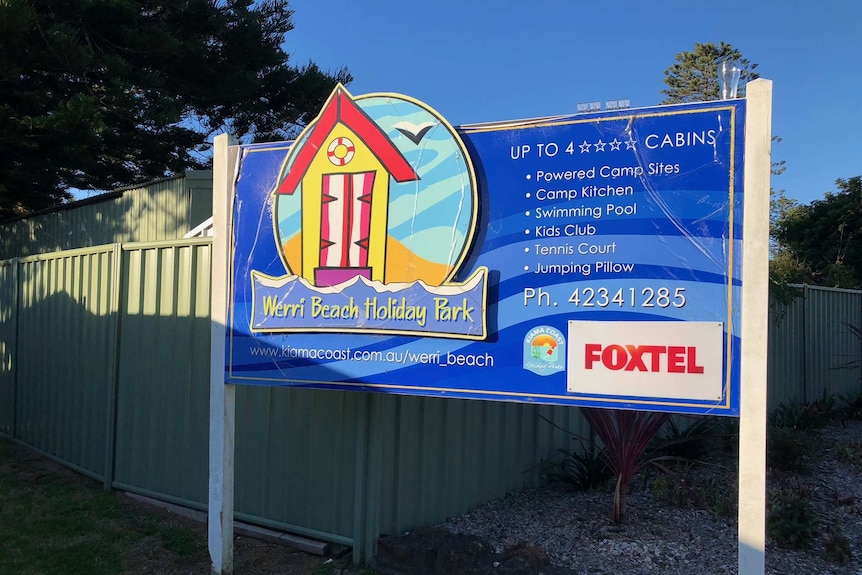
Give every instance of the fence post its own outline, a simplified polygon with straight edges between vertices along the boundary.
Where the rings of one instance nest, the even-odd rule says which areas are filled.
[[[802,397],[800,401],[804,402],[808,401],[808,373],[810,348],[808,339],[809,331],[809,315],[808,317],[809,308],[807,304],[809,293],[809,288],[808,284],[803,284],[802,313],[802,361],[803,365],[802,374]],[[794,402],[797,399],[793,398]]]
[[[110,278],[110,312],[112,319],[112,327],[113,335],[107,355],[112,363],[108,385],[107,401],[105,453],[103,479],[103,490],[111,491],[113,480],[116,444],[117,401],[119,381],[120,364],[121,310],[123,282],[122,245],[116,242],[112,249],[111,266],[112,272]]]
[[[13,302],[12,311],[13,315],[14,337],[12,360],[12,393],[11,401],[12,405],[11,426],[11,434],[12,439],[17,439],[17,423],[18,399],[17,395],[18,383],[18,363],[20,342],[19,327],[19,323],[21,303],[20,273],[19,268],[21,265],[20,258],[14,258],[12,265],[13,297]]]
[[[360,397],[357,421],[355,470],[353,545],[352,552],[354,565],[360,564],[364,559],[366,536],[366,515],[368,507],[368,491],[369,449],[371,412],[371,394],[366,392],[360,392]]]

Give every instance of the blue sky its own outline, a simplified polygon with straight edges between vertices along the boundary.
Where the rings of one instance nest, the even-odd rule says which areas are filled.
[[[348,88],[354,95],[381,91],[402,93],[426,102],[454,124],[576,113],[577,102],[629,99],[633,108],[658,104],[662,99],[663,73],[678,52],[692,50],[696,42],[730,43],[759,66],[760,75],[774,82],[773,132],[784,140],[774,148],[774,160],[786,160],[786,172],[773,180],[773,185],[805,204],[834,189],[834,180],[862,175],[862,96],[862,45],[858,37],[858,24],[862,18],[862,2],[857,0],[785,1],[733,0],[706,2],[691,0],[588,2],[572,0],[442,0],[419,2],[411,0],[292,0],[295,29],[288,34],[285,46],[296,64],[312,60],[326,70],[347,66],[355,78]]]

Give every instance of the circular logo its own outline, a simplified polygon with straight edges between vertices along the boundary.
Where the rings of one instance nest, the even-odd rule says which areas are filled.
[[[551,326],[543,325],[531,329],[526,335],[523,342],[523,368],[541,376],[545,376],[565,370],[566,356],[565,348],[566,342],[564,335],[558,330]]]

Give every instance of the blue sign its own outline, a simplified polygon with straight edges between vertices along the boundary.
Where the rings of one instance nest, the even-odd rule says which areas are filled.
[[[570,405],[583,405],[687,413],[739,414],[739,380],[744,100],[638,109],[452,128],[439,114],[421,102],[394,94],[353,97],[339,85],[315,121],[294,142],[241,146],[235,188],[226,378],[229,383],[299,386]]]

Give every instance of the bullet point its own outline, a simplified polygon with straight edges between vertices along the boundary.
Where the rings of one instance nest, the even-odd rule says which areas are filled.
[[[527,174],[526,177],[527,180],[530,180],[531,179],[531,175],[529,174]]]
[[[529,192],[525,194],[526,198],[530,198],[531,196],[531,195]]]
[[[526,211],[525,214],[528,218],[530,215],[530,211]]]
[[[528,229],[526,229],[525,232],[526,235],[529,235],[530,234],[530,230]]]
[[[526,271],[529,271],[529,266],[524,266],[524,270]]]
[[[528,247],[524,249],[525,253],[529,253],[530,249],[529,247]]]

